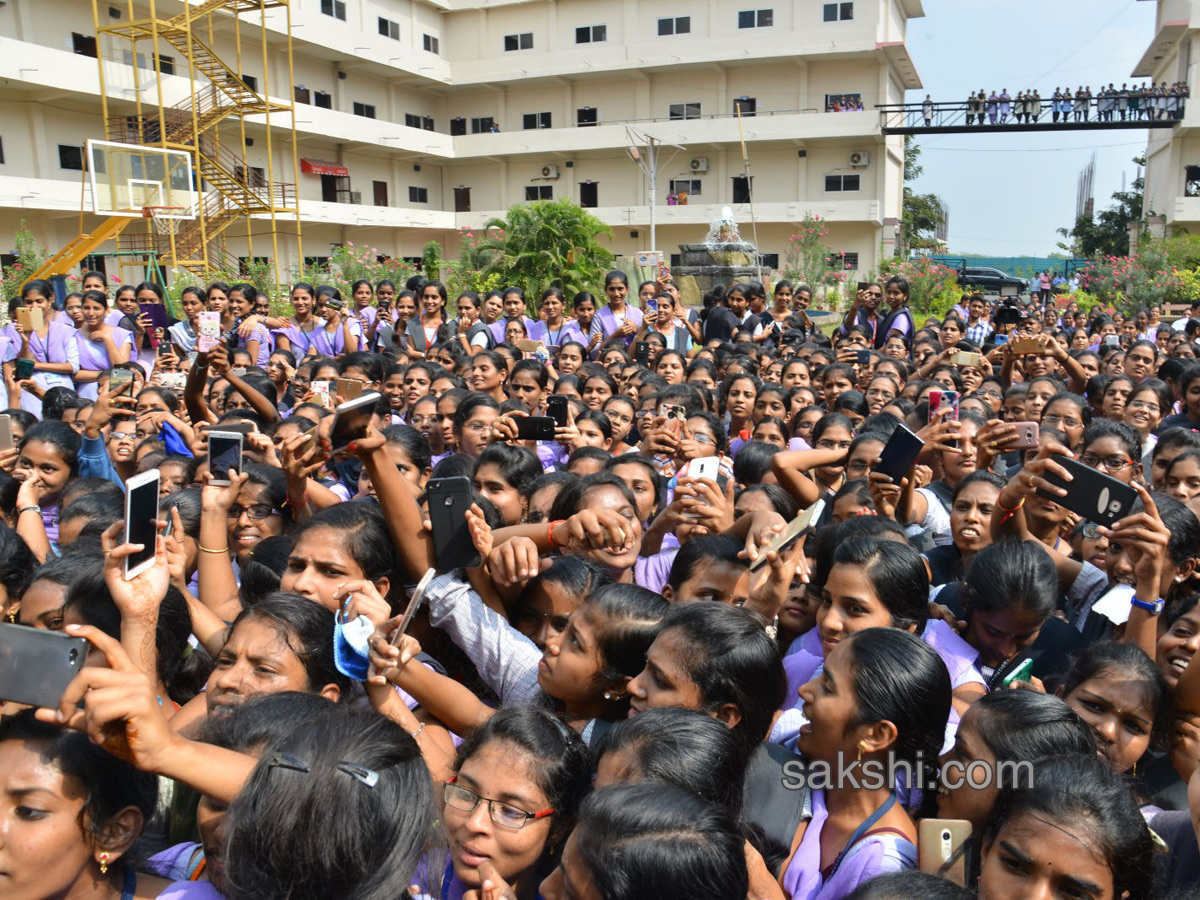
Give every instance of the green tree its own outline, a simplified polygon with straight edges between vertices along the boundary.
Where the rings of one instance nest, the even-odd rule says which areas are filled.
[[[423,247],[421,269],[426,279],[432,281],[441,281],[441,270],[443,264],[441,243],[435,241],[430,241]]]
[[[1130,190],[1114,192],[1112,196],[1113,204],[1094,216],[1079,215],[1071,229],[1059,228],[1058,233],[1071,242],[1059,242],[1060,248],[1079,257],[1093,258],[1100,256],[1126,256],[1130,251],[1129,227],[1143,220],[1144,188],[1144,177],[1140,176],[1132,182]],[[1140,167],[1145,167],[1146,159],[1144,154],[1132,160]]]
[[[924,171],[919,162],[921,150],[911,135],[905,135],[905,158],[902,221],[902,246],[897,246],[897,255],[903,255],[905,249],[934,249],[936,245],[936,230],[945,215],[939,197],[933,194],[918,194],[908,184],[917,180]]]
[[[559,287],[569,297],[578,291],[597,288],[605,271],[613,264],[613,254],[599,242],[602,237],[611,238],[611,230],[606,224],[571,201],[563,199],[519,204],[510,208],[505,218],[494,218],[487,223],[485,235],[477,246],[477,257],[486,263],[484,270],[488,275],[499,275],[503,284],[522,286],[531,303],[547,287]]]

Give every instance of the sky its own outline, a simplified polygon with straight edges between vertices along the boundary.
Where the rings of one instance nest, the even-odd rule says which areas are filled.
[[[1156,2],[1132,0],[923,0],[926,17],[909,21],[907,46],[926,89],[908,92],[908,102],[920,102],[928,92],[934,101],[965,100],[972,90],[1007,88],[1010,94],[1036,87],[1045,99],[1059,86],[1099,85],[1126,81],[1154,35]],[[1113,193],[1137,174],[1132,159],[1146,149],[1145,130],[978,135],[954,134],[918,137],[924,174],[913,185],[915,191],[940,195],[950,209],[948,244],[951,252],[969,252],[995,256],[1045,255],[1057,250],[1057,228],[1073,225],[1079,174],[1096,152],[1095,209],[1108,207]]]

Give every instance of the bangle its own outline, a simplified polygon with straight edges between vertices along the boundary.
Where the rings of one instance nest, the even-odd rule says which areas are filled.
[[[220,554],[227,553],[229,549],[228,547],[219,549],[213,549],[207,548],[201,545],[197,542],[198,548],[203,552],[213,554]]]
[[[550,522],[547,531],[547,539],[552,548],[561,548],[561,545],[555,541],[553,534],[554,529],[557,525],[561,524],[566,520],[557,520]]]
[[[1026,497],[1023,496],[1014,506],[1010,508],[1004,506],[999,497],[997,500],[997,507],[1006,514],[1001,518],[1001,524],[1005,523],[1015,515],[1017,511],[1021,509],[1025,503]]]
[[[416,731],[410,733],[410,735],[414,740],[420,736],[425,729],[427,723],[422,722]]]
[[[36,505],[30,505],[22,508],[18,510],[18,515],[22,514],[29,511],[34,511],[40,514],[42,510],[40,506]]]

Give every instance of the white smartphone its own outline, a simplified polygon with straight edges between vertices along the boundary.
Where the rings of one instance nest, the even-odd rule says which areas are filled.
[[[125,557],[124,577],[128,580],[132,579],[152,566],[154,562],[159,508],[159,490],[160,474],[158,468],[133,476],[127,483],[125,499],[125,525],[124,538],[126,543],[141,544],[142,550]]]
[[[240,473],[242,466],[242,454],[244,435],[238,432],[208,431],[208,463],[211,476],[210,484],[218,486],[227,486],[231,484],[231,477],[234,472]]]
[[[720,462],[720,458],[716,456],[712,456],[692,460],[688,467],[688,476],[695,478],[701,478],[713,481],[717,480]]]
[[[406,632],[418,608],[429,585],[436,573],[436,569],[430,568],[426,572],[413,591],[400,623],[389,637],[389,641],[393,646],[398,645],[400,639]]]

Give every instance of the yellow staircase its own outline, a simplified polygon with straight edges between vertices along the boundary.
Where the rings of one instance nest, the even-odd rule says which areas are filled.
[[[291,111],[291,106],[270,101],[246,84],[196,33],[204,18],[220,11],[234,15],[288,5],[288,0],[207,0],[168,20],[139,20],[102,30],[132,40],[154,38],[167,42],[183,59],[175,64],[180,75],[193,70],[197,79],[207,79],[208,84],[174,107],[142,115],[108,117],[108,140],[189,151],[204,193],[199,202],[195,219],[182,221],[172,241],[170,234],[126,235],[119,243],[119,250],[157,253],[160,264],[180,266],[199,272],[212,268],[225,268],[238,262],[216,239],[230,227],[254,214],[295,213],[297,201],[295,184],[268,183],[252,171],[243,157],[220,145],[218,126],[228,118]]]

